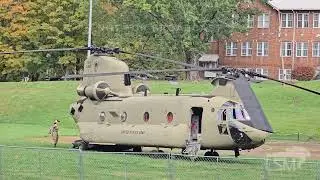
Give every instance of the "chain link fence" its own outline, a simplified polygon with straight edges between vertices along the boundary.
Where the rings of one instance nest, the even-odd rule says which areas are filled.
[[[320,180],[320,161],[313,161],[299,158],[260,158],[245,158],[223,157],[217,158],[213,157],[193,156],[182,155],[166,153],[139,153],[125,152],[121,153],[81,151],[76,149],[59,149],[33,148],[0,146],[0,179],[78,179],[82,180],[87,179],[171,179],[179,180],[192,179],[248,179],[315,179]]]

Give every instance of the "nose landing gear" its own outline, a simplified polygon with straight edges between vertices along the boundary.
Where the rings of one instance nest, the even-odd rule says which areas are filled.
[[[235,157],[236,157],[240,156],[239,149],[237,147],[234,151],[235,153]]]

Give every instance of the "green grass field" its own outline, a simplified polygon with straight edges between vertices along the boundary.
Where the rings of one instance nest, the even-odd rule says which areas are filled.
[[[199,157],[195,159],[189,157],[178,155],[171,155],[171,159],[168,154],[145,154],[141,155],[132,153],[101,153],[83,152],[64,150],[54,149],[8,148],[0,148],[2,155],[0,173],[5,179],[80,179],[81,176],[85,179],[179,179],[183,180],[188,179],[267,179],[315,179],[318,177],[319,163],[312,161],[297,161],[274,159],[267,160],[263,159],[233,158],[219,158],[218,160],[212,157]]]
[[[61,119],[61,135],[67,136],[78,135],[78,132],[72,119],[69,114],[69,106],[77,99],[76,90],[78,82],[68,81],[64,82],[43,82],[21,83],[0,83],[0,144],[9,145],[16,145],[21,147],[0,147],[0,179],[79,179],[83,177],[87,179],[189,179],[261,179],[265,178],[278,179],[314,179],[319,178],[320,162],[304,162],[300,164],[295,161],[291,162],[274,160],[268,161],[264,159],[228,158],[221,159],[217,162],[212,158],[200,158],[195,161],[178,155],[169,160],[165,153],[156,157],[117,153],[103,153],[85,152],[81,154],[76,150],[66,150],[71,144],[58,144],[61,149],[24,148],[20,146],[52,146],[47,142],[40,142],[34,139],[48,136],[48,129],[54,119]],[[312,94],[275,83],[266,82],[252,85],[270,122],[276,132],[271,139],[292,139],[296,138],[294,134],[299,132],[305,137],[320,138],[320,113],[319,109],[320,98]],[[183,89],[182,93],[210,93],[212,87],[208,81],[200,82],[180,82],[178,86]],[[152,94],[167,92],[174,94],[176,87],[164,81],[157,82],[153,81],[147,83],[151,88]],[[298,83],[314,90],[320,91],[320,81]]]
[[[50,144],[45,142],[37,142],[32,138],[48,136],[48,129],[54,119],[61,119],[61,135],[68,136],[79,135],[73,120],[69,114],[69,106],[77,99],[76,88],[79,82],[69,81],[62,82],[38,82],[0,83],[0,144],[11,145],[18,145],[31,146],[35,145],[50,146]],[[319,111],[320,99],[318,96],[287,86],[283,86],[278,83],[265,82],[252,85],[275,132],[272,136],[273,139],[297,139],[297,133],[299,132],[302,139],[320,139],[320,109]],[[147,81],[146,84],[150,85],[152,94],[168,92],[174,94],[176,86],[182,88],[182,93],[210,93],[213,88],[209,81],[193,82],[181,82],[177,85],[172,85],[166,81]],[[320,81],[314,81],[312,82],[301,82],[297,84],[309,88],[320,92]],[[70,146],[71,145],[61,145],[61,147]]]

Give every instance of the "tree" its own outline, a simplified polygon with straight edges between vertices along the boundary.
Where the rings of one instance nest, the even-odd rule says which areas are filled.
[[[0,51],[28,50],[35,49],[78,47],[86,47],[88,2],[84,1],[64,0],[53,0],[49,2],[40,0],[31,1],[25,0],[5,0],[0,2],[1,7],[0,12]],[[29,74],[32,80],[37,80],[51,70],[53,74],[61,75],[67,73],[76,73],[82,68],[85,57],[85,53],[62,52],[56,53],[37,53],[25,55],[12,55],[6,56],[0,60],[0,70],[2,74],[12,75],[18,79],[21,73]],[[8,79],[7,76],[1,79]]]
[[[84,1],[64,0],[53,0],[49,2],[40,0],[31,3],[31,10],[29,13],[29,18],[34,20],[30,29],[29,38],[31,43],[30,45],[33,49],[46,48],[57,48],[80,47],[86,46],[87,18],[88,8],[88,3]],[[70,73],[70,72],[76,74],[82,67],[85,57],[85,53],[62,52],[60,53],[48,53],[40,54],[31,60],[30,63],[34,64],[40,61],[45,67],[45,69],[51,69],[55,74]]]
[[[25,16],[29,10],[28,1],[22,0],[18,2],[13,0],[2,0],[0,3],[0,51],[20,50],[23,49],[26,43],[27,35],[27,30],[28,22]],[[20,55],[15,55],[13,56],[2,56],[0,59],[0,79],[3,80],[11,79],[12,80],[18,80],[20,75],[19,72],[24,70],[24,57]]]
[[[241,7],[242,0],[205,0],[201,1],[187,0],[181,1],[161,0],[157,1],[135,0],[110,0],[101,2],[109,5],[114,9],[107,8],[110,13],[104,16],[108,16],[107,24],[96,18],[97,31],[102,30],[105,34],[109,34],[107,44],[115,44],[128,49],[138,50],[146,52],[151,52],[165,56],[169,56],[178,59],[183,59],[187,63],[195,64],[202,53],[207,51],[208,43],[211,38],[218,39],[229,37],[233,32],[246,31],[247,15],[255,13],[250,9]],[[112,28],[102,28],[107,25]],[[100,12],[99,18],[103,17]]]

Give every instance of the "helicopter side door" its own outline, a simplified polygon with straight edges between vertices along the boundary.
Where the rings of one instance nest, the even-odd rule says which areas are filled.
[[[192,107],[191,110],[192,114],[191,114],[190,131],[190,140],[193,141],[198,141],[200,140],[202,123],[202,119],[203,109],[202,107]]]

